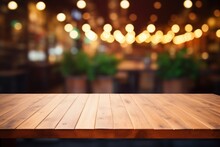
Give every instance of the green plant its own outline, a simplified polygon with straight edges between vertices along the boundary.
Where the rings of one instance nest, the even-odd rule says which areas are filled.
[[[63,76],[78,75],[88,74],[87,73],[87,71],[89,67],[89,58],[87,54],[81,51],[77,52],[79,53],[73,54],[70,52],[65,52],[63,56],[63,58],[60,65],[60,70]]]
[[[88,75],[89,80],[94,80],[97,76],[101,75],[102,76],[110,76],[114,75],[117,71],[117,67],[118,63],[119,62],[117,58],[115,58],[115,56],[103,53],[96,53],[94,57],[91,60],[89,68]]]
[[[169,52],[168,51],[159,54],[157,64],[158,62],[158,68],[157,75],[161,78],[167,80],[185,77],[192,78],[196,78],[197,74],[198,74],[199,64],[199,60],[197,60],[195,56],[191,55],[188,54],[186,48],[184,48],[177,51],[174,56],[171,56]]]

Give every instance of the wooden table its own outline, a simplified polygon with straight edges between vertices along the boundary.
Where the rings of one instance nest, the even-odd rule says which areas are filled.
[[[5,138],[146,138],[150,139],[159,138],[185,138],[183,139],[192,138],[220,138],[220,96],[212,94],[2,94],[0,97],[0,138],[4,139]]]

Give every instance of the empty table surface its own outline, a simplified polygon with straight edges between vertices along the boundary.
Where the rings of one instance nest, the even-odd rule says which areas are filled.
[[[220,138],[220,96],[212,94],[0,94],[0,138]]]

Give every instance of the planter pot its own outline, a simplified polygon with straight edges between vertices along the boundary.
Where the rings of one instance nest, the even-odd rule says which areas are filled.
[[[87,80],[86,76],[68,76],[70,77],[66,77],[65,80],[65,91],[69,93],[86,93],[87,91]]]
[[[113,88],[114,90],[113,85],[113,79],[112,77],[104,76],[99,76],[101,77],[97,77],[97,79],[93,81],[92,82],[91,84],[92,88],[92,92],[95,93],[112,93],[114,92]]]
[[[193,84],[192,80],[186,78],[182,78],[180,79],[164,80],[163,83],[163,92],[166,93],[189,93],[193,86]]]

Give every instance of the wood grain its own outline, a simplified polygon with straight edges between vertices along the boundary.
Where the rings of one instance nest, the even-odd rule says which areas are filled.
[[[97,110],[99,99],[99,94],[90,94],[86,104],[80,117],[78,122],[76,126],[76,129],[94,129],[95,127],[95,122],[96,118]]]
[[[62,119],[57,126],[56,129],[71,129],[75,128],[76,125],[78,121],[83,109],[85,105],[89,95],[87,94],[82,94],[80,95],[79,95],[72,105],[66,113]]]
[[[97,113],[96,120],[95,128],[98,129],[113,129],[113,121],[111,108],[110,99],[110,95],[108,94],[103,94],[101,95],[100,95],[98,107]]]
[[[184,139],[188,138],[193,139],[216,139],[216,138],[220,139],[220,96],[212,94],[4,94],[0,94],[0,138],[86,138],[144,138],[159,139],[175,138]]]

